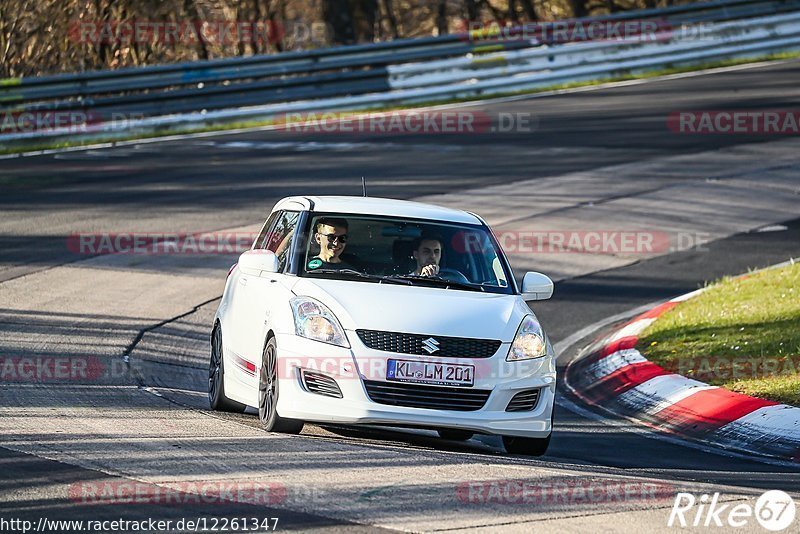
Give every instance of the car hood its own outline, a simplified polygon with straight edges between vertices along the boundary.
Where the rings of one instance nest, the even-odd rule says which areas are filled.
[[[292,290],[297,296],[308,296],[325,304],[336,316],[346,330],[367,329],[433,335],[490,339],[498,339],[504,342],[511,342],[524,316],[532,312],[520,295],[508,295],[426,287],[339,280],[299,278]]]

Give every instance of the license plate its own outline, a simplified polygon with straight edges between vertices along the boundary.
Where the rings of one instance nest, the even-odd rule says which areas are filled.
[[[387,380],[428,384],[454,386],[474,386],[475,367],[471,365],[466,365],[389,359],[387,369]]]

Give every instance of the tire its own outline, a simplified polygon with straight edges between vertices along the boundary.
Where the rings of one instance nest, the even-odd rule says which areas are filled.
[[[268,431],[295,434],[299,433],[304,425],[303,421],[283,418],[277,414],[277,404],[279,396],[279,383],[277,375],[277,346],[274,336],[268,340],[263,352],[261,368],[259,374],[259,418],[264,429]]]
[[[506,450],[509,454],[514,454],[530,456],[541,456],[545,454],[548,448],[551,438],[552,433],[545,438],[529,438],[513,436],[503,436],[503,443]]]
[[[245,405],[229,399],[225,394],[224,387],[224,363],[221,327],[218,322],[212,331],[211,342],[211,352],[209,366],[208,395],[210,408],[216,411],[221,411],[241,413],[245,410]]]
[[[551,434],[544,438],[527,438],[512,436],[503,436],[503,442],[507,452],[513,454],[532,456],[541,456],[545,454],[550,444],[554,422],[555,405],[552,406],[551,413]]]
[[[456,429],[441,429],[437,431],[439,435],[442,439],[453,441],[464,441],[468,440],[474,436],[474,433],[469,431]]]

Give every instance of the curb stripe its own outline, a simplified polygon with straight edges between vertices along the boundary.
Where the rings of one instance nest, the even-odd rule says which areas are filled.
[[[655,319],[659,317],[659,316],[677,306],[678,302],[671,300],[657,306],[633,319],[632,323],[633,322],[641,321],[645,319]]]
[[[635,317],[604,338],[584,357],[569,364],[565,372],[565,380],[572,391],[587,404],[601,404],[613,412],[637,419],[643,424],[684,437],[697,439],[715,446],[764,455],[800,463],[800,408],[744,395],[673,373],[647,360],[635,347],[639,340],[638,335],[660,316],[686,300],[706,290],[702,288],[665,302]]]
[[[636,319],[627,323],[623,326],[610,337],[609,336],[608,341],[614,341],[621,338],[631,336],[636,337],[653,322],[655,321],[655,318],[647,318],[643,319]]]
[[[586,393],[597,400],[606,399],[610,397],[615,397],[657,376],[668,374],[664,369],[650,361],[631,364],[619,369],[599,380],[587,388]]]
[[[800,410],[788,405],[774,405],[758,409],[722,427],[713,434],[715,440],[729,447],[740,448],[748,446],[769,454],[778,454],[796,461],[800,462]]]
[[[777,405],[777,403],[729,391],[722,388],[714,388],[699,391],[654,414],[655,419],[662,421],[672,427],[691,435],[710,433],[763,407]]]
[[[641,411],[649,415],[655,414],[668,407],[701,390],[717,388],[679,375],[670,374],[655,377],[623,395],[619,399],[621,403]]]
[[[585,369],[586,373],[596,378],[602,378],[623,367],[637,363],[643,363],[648,361],[634,348],[629,350],[621,350],[600,359]]]
[[[638,336],[628,336],[615,340],[604,346],[602,348],[599,354],[599,358],[605,358],[618,352],[635,349],[635,347],[638,342]]]
[[[788,405],[782,404],[773,405],[760,408],[740,418],[738,422],[744,425],[749,425],[754,428],[758,427],[759,431],[763,432],[773,429],[783,429],[784,432],[792,436],[800,442],[800,411]]]

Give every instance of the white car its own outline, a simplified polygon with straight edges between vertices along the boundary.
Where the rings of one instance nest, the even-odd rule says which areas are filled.
[[[277,203],[253,245],[231,269],[212,329],[208,395],[213,410],[242,411],[246,405],[257,409],[265,430],[298,433],[305,422],[348,424],[374,424],[435,429],[444,439],[465,440],[477,433],[502,436],[507,451],[517,454],[544,455],[550,441],[556,381],[555,353],[527,301],[551,298],[554,284],[545,274],[526,273],[520,290],[499,244],[484,221],[476,214],[419,203],[375,197],[288,197]]]

